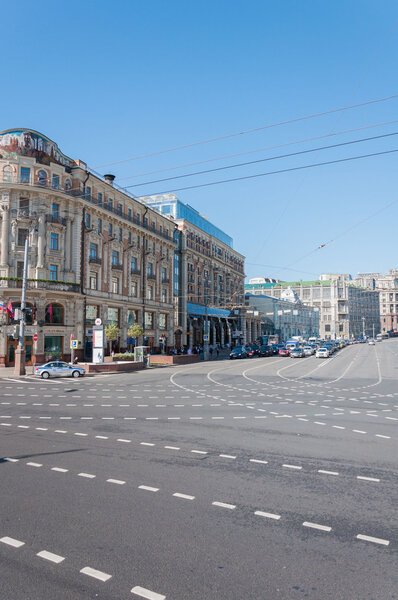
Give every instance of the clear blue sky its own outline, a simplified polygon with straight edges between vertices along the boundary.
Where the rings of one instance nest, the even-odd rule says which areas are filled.
[[[59,2],[22,0],[2,6],[1,56],[2,78],[0,129],[23,127],[36,129],[57,142],[63,152],[95,166],[136,156],[398,93],[398,4],[390,0],[284,1],[228,0],[174,1],[77,1]],[[234,238],[234,247],[246,256],[248,277],[268,275],[287,280],[316,278],[323,272],[385,271],[398,266],[395,253],[398,202],[375,216],[376,211],[397,200],[397,153],[334,165],[178,192],[180,199],[194,206]],[[121,186],[184,173],[398,131],[398,123],[311,142],[141,177],[125,178],[152,171],[398,119],[398,99],[174,152],[98,169],[115,173]],[[383,139],[205,175],[131,188],[138,196],[197,184],[398,148],[398,135]]]

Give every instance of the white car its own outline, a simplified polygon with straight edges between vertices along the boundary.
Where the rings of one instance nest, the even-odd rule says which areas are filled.
[[[308,345],[303,347],[303,351],[305,356],[310,356],[314,354],[315,353],[315,349],[311,346]]]
[[[85,375],[85,369],[76,365],[72,365],[62,361],[52,361],[40,366],[36,367],[35,371],[35,375],[39,376],[44,379],[47,379],[51,377],[55,377],[70,376],[75,378],[80,377]]]
[[[368,342],[369,345],[375,345],[375,340],[373,339],[369,339]]]
[[[321,347],[316,350],[316,355],[315,353],[316,358],[328,358],[330,354],[329,355],[329,351],[327,348]]]

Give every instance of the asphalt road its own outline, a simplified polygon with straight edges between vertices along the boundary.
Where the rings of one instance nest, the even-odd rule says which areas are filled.
[[[397,515],[398,431],[398,340],[390,340],[371,346],[364,344],[346,347],[328,359],[271,358],[203,363],[190,366],[158,368],[131,374],[70,379],[6,378],[0,380],[1,508],[0,543],[0,600],[119,600],[144,598],[151,600],[383,600],[398,599],[398,538]]]

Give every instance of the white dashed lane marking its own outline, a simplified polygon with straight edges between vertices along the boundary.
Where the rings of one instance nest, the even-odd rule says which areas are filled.
[[[382,539],[370,536],[359,534],[356,537],[357,539],[370,542],[387,546],[391,543],[389,540]]]
[[[147,600],[165,600],[166,596],[154,592],[148,589],[138,586],[133,587],[130,592]]]
[[[81,573],[104,582],[108,581],[108,580],[113,576],[98,570],[96,570],[90,567],[85,567],[79,571]]]
[[[0,538],[0,542],[13,547],[18,548],[26,544],[25,543],[25,542],[9,537],[5,536],[5,537]]]
[[[58,564],[64,561],[66,557],[64,557],[44,550],[38,553],[37,552],[37,556],[44,559],[54,563]]]

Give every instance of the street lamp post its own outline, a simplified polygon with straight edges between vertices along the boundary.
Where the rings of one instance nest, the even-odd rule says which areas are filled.
[[[26,301],[27,275],[28,269],[29,236],[29,233],[25,238],[24,259],[21,304],[21,315],[19,333],[19,340],[17,349],[15,355],[15,360],[14,375],[25,375],[26,373],[25,360],[26,356],[24,339],[25,337],[25,323]]]

